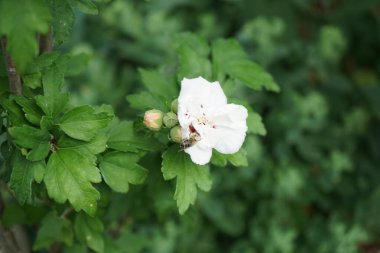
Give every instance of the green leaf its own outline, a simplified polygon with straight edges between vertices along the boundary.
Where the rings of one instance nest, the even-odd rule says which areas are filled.
[[[11,125],[15,126],[17,125],[28,124],[27,120],[25,119],[24,114],[22,110],[12,97],[9,99],[2,97],[1,96],[0,103],[0,104],[6,112],[9,118]]]
[[[150,92],[159,97],[166,99],[166,101],[170,103],[177,95],[178,97],[178,89],[176,85],[172,82],[165,79],[158,71],[139,69],[140,74],[142,78],[142,80],[145,86],[149,91]]]
[[[21,106],[25,114],[25,118],[31,123],[38,126],[40,125],[41,118],[43,113],[39,107],[36,104],[34,100],[21,96],[19,96],[15,98],[16,103]]]
[[[49,29],[50,17],[50,13],[44,0],[19,0],[15,1],[0,1],[0,36],[4,35],[7,36],[7,50],[12,57],[21,73],[25,70],[26,67],[37,54],[38,47],[36,39],[36,33],[47,33]]]
[[[44,161],[35,162],[29,161],[24,157],[18,153],[15,157],[13,161],[13,168],[10,180],[10,187],[15,193],[18,201],[20,205],[24,205],[31,195],[31,185],[34,180],[39,183],[42,181],[46,166]]]
[[[213,68],[214,74],[218,79],[222,79],[223,74],[227,74],[241,81],[246,85],[251,88],[256,90],[260,90],[264,88],[271,91],[279,91],[279,86],[275,82],[270,74],[263,69],[257,64],[249,60],[246,54],[237,41],[232,39],[228,40],[219,39],[213,43],[212,48],[213,64]]]
[[[63,111],[68,101],[68,93],[61,93],[60,89],[64,81],[64,75],[67,69],[67,65],[69,61],[69,57],[65,55],[53,53],[48,53],[41,56],[37,59],[36,64],[43,73],[42,79],[44,95],[36,96],[36,101],[46,115],[54,119],[57,115]]]
[[[67,0],[50,0],[51,5],[50,6],[53,18],[52,24],[52,28],[54,39],[57,44],[61,44],[67,39],[71,32],[74,24],[75,18],[74,12],[70,4]]]
[[[91,106],[85,105],[83,106],[76,107],[65,113],[58,124],[63,131],[72,138],[80,140],[89,141],[97,134],[99,130],[107,126],[113,117],[108,115],[106,112],[96,113],[94,109]]]
[[[87,14],[93,15],[97,15],[98,14],[98,10],[97,6],[92,2],[94,1],[88,0],[74,0],[70,1],[73,2],[79,10]]]
[[[137,133],[134,131],[133,122],[124,121],[117,124],[109,130],[110,135],[108,141],[108,147],[119,151],[128,152],[151,151],[155,151],[159,150],[162,146],[159,142],[152,138],[147,137]]]
[[[83,210],[90,215],[94,215],[97,207],[97,201],[100,197],[99,193],[90,182],[97,183],[101,182],[101,177],[98,169],[96,166],[96,157],[80,150],[76,149],[59,149],[59,142],[58,144],[58,150],[50,156],[47,166],[44,180],[49,196],[59,203],[63,203],[68,199],[76,211]]]
[[[208,44],[207,40],[197,34],[186,32],[187,33],[183,33],[176,35],[174,40],[175,42],[175,46],[178,50],[181,46],[185,46],[192,49],[194,51],[199,55],[207,58],[210,52],[210,48]]]
[[[88,142],[77,140],[64,135],[59,141],[59,145],[60,149],[79,149],[83,150],[83,149],[92,154],[97,154],[101,153],[105,151],[107,147],[107,143],[108,139],[106,135],[102,134],[98,134],[92,139]]]
[[[131,153],[115,152],[111,152],[103,156],[100,162],[100,169],[103,176],[104,180],[114,191],[124,193],[128,192],[129,188],[129,184],[133,184],[137,185],[143,183],[147,175],[148,171],[144,168],[137,164],[139,157],[135,154]]]
[[[42,77],[41,72],[35,72],[37,73],[26,74],[22,75],[22,77],[23,85],[24,85],[32,89],[37,89],[35,88],[41,87]]]
[[[33,246],[33,250],[39,250],[43,248],[47,248],[54,243],[59,242],[65,243],[65,244],[70,246],[73,242],[73,232],[71,228],[71,224],[69,220],[62,218],[57,216],[55,212],[50,212],[52,213],[47,214],[43,220],[41,227],[38,232],[36,241]]]
[[[95,217],[91,217],[82,212],[77,214],[75,221],[75,231],[77,238],[81,241],[87,243],[88,247],[96,252],[101,253],[104,251],[104,240],[103,235],[104,227],[100,219]]]
[[[228,160],[233,166],[238,167],[246,167],[248,166],[247,153],[245,149],[241,148],[239,151],[233,154],[227,154],[226,156]]]
[[[154,109],[158,109],[163,111],[167,111],[169,108],[169,103],[165,103],[165,100],[158,97],[150,93],[146,92],[140,92],[140,93],[127,96],[127,100],[132,108],[143,110]]]
[[[69,95],[66,93],[57,93],[53,95],[47,95],[45,96],[39,95],[35,97],[37,105],[43,110],[46,115],[52,118],[53,118],[63,111],[69,99]]]
[[[248,166],[247,153],[245,149],[241,148],[239,151],[233,154],[222,154],[214,150],[212,156],[211,163],[219,167],[225,167],[227,164],[227,162],[230,162],[233,166],[238,167],[246,167]]]
[[[252,111],[249,111],[248,116],[247,123],[248,129],[248,133],[256,134],[260,135],[265,136],[267,132],[266,131],[265,127],[262,121],[262,119],[260,115]]]
[[[174,196],[174,198],[177,202],[178,209],[180,214],[184,214],[191,204],[194,204],[196,199],[197,193],[197,187],[204,191],[210,191],[212,183],[210,178],[209,169],[207,165],[200,166],[192,162],[188,154],[184,152],[179,152],[179,147],[173,144],[163,155],[162,168],[162,172],[165,180],[170,180],[176,178],[176,190]]]
[[[200,55],[190,47],[181,46],[178,51],[180,64],[178,70],[178,79],[180,81],[184,78],[195,78],[201,76],[208,80],[210,80],[212,76],[211,65],[210,61],[207,58]]]
[[[27,159],[33,161],[37,161],[45,159],[49,153],[50,149],[50,140],[51,138],[49,132],[29,126],[25,125],[19,127],[13,127],[8,129],[9,134],[12,136],[14,142],[18,145],[25,148],[31,149],[27,156]]]

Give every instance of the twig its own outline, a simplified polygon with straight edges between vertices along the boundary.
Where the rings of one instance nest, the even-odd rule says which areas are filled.
[[[40,54],[41,54],[52,51],[53,45],[53,38],[51,28],[48,33],[46,35],[42,35],[42,33],[39,37],[39,50]]]
[[[15,95],[19,96],[22,95],[22,85],[20,76],[17,72],[16,67],[10,55],[7,51],[7,40],[4,36],[1,40],[1,44],[4,57],[8,75],[10,91]]]

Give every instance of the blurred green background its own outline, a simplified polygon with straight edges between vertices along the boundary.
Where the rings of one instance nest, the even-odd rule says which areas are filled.
[[[194,32],[208,39],[235,37],[240,41],[252,59],[267,68],[281,88],[281,93],[254,92],[241,88],[235,92],[261,114],[267,129],[267,137],[248,137],[245,144],[250,166],[242,168],[228,167],[224,168],[212,167],[213,187],[210,193],[199,193],[197,203],[183,216],[179,216],[172,198],[173,186],[162,180],[159,155],[151,155],[145,160],[150,176],[144,186],[135,188],[125,195],[111,193],[102,200],[105,212],[105,224],[110,224],[113,232],[109,235],[105,252],[155,252],[159,253],[182,252],[280,253],[351,253],[355,252],[376,253],[380,247],[380,0],[151,0],[143,1],[111,0],[98,2],[100,12],[98,16],[86,16],[78,14],[74,30],[70,39],[63,49],[78,54],[82,73],[66,80],[76,103],[112,104],[120,118],[134,119],[136,112],[130,108],[125,96],[142,89],[138,68],[162,68],[177,61],[173,43],[175,36],[182,32]]]

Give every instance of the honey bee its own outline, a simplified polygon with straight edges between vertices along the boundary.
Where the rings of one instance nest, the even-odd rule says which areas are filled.
[[[183,139],[181,144],[180,145],[180,149],[183,150],[184,150],[191,147],[197,143],[197,142],[201,140],[201,136],[196,132],[192,132],[191,134],[190,132],[189,138],[185,138]]]

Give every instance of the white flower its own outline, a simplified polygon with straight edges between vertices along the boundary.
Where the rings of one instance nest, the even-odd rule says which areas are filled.
[[[225,154],[231,154],[237,152],[241,147],[245,139],[247,128],[246,120],[248,115],[247,109],[241,105],[231,104],[227,104],[227,99],[219,83],[220,82],[210,82],[201,77],[191,79],[184,78],[181,83],[181,89],[178,100],[178,118],[182,131],[182,136],[183,140],[188,140],[195,134],[200,135],[184,151],[189,154],[193,162],[200,165],[206,164],[210,161],[213,147],[219,152]]]

